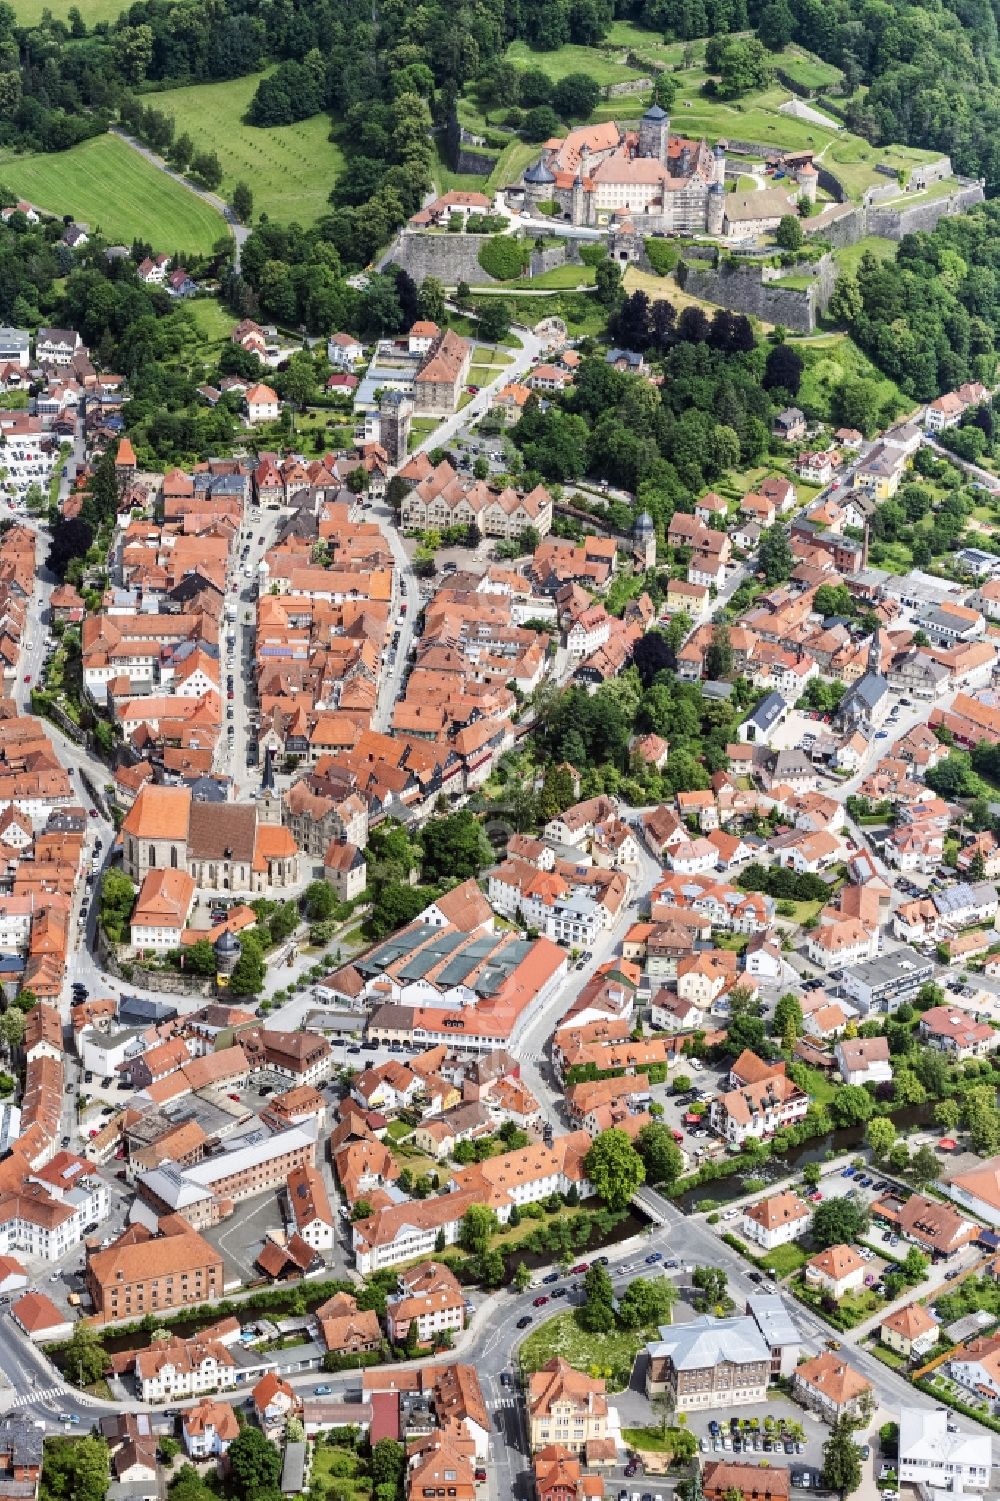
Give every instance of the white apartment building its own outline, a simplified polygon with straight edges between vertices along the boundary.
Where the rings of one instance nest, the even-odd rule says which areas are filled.
[[[27,330],[10,327],[0,327],[0,365],[12,364],[27,370],[30,362],[30,336]]]
[[[903,1407],[900,1414],[898,1459],[900,1483],[958,1494],[968,1490],[985,1490],[990,1484],[992,1460],[991,1440],[988,1433],[969,1433],[961,1431],[953,1414],[942,1407],[931,1409]]]
[[[837,922],[823,923],[808,934],[806,944],[807,955],[812,963],[825,970],[831,970],[868,961],[876,957],[880,946],[880,937],[878,928],[869,928],[857,919],[848,918]]]
[[[45,492],[55,464],[55,444],[39,417],[20,412],[0,413],[0,429],[2,468],[5,472],[0,482],[0,490],[11,497],[22,498],[31,485],[36,484]]]
[[[174,1340],[137,1352],[135,1370],[143,1401],[160,1402],[201,1396],[209,1392],[231,1390],[237,1385],[236,1362],[222,1344],[215,1340]]]
[[[515,881],[508,867],[502,867],[489,877],[488,899],[495,910],[513,919],[520,913],[526,927],[533,928],[553,941],[583,948],[591,947],[601,932],[613,922],[614,913],[604,903],[594,897],[587,886],[575,887],[550,874],[546,878],[533,871],[526,887]],[[561,894],[554,894],[562,884]]]
[[[4,1195],[0,1203],[0,1254],[22,1253],[49,1262],[55,1261],[81,1244],[86,1228],[100,1223],[109,1213],[108,1190],[100,1178],[74,1174],[75,1186],[62,1192],[53,1189],[48,1180],[29,1178],[19,1190]]]
[[[0,949],[7,953],[16,952],[25,952],[28,946],[32,921],[34,904],[32,898],[28,897],[5,896],[0,899]]]

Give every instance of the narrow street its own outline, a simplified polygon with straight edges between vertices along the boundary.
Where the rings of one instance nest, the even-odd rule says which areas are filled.
[[[372,719],[372,728],[385,733],[390,729],[394,706],[402,691],[403,681],[407,671],[408,656],[414,640],[416,623],[422,607],[417,576],[408,557],[394,514],[386,502],[377,502],[370,507],[371,514],[379,523],[390,546],[394,558],[393,596],[390,602],[390,626],[400,633],[394,656],[390,653],[389,662],[381,676],[375,710]]]
[[[560,1019],[570,1008],[598,968],[619,951],[625,934],[637,919],[638,911],[663,873],[663,868],[647,851],[642,841],[638,840],[641,857],[638,869],[629,868],[632,885],[629,897],[612,926],[606,929],[592,951],[591,957],[582,968],[571,967],[565,983],[546,1007],[530,1011],[519,1020],[512,1034],[508,1050],[520,1061],[522,1078],[539,1103],[546,1118],[555,1129],[567,1129],[562,1107],[565,1092],[555,1082],[551,1069],[548,1044]],[[631,822],[641,810],[622,805],[621,814],[623,818]]]

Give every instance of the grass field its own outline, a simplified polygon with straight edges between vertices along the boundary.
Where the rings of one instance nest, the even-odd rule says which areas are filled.
[[[506,60],[521,68],[538,68],[557,82],[569,73],[585,72],[600,85],[619,83],[643,76],[638,70],[601,49],[568,44],[555,50],[542,52],[534,51],[524,42],[517,41],[508,46]]]
[[[311,223],[328,208],[328,194],[345,162],[339,146],[329,140],[330,120],[324,113],[289,126],[260,128],[244,125],[243,118],[263,73],[225,82],[190,86],[158,94],[152,102],[175,120],[178,132],[186,129],[197,147],[215,149],[223,168],[223,197],[237,180],[245,180],[253,190],[255,214],[263,210],[276,221]]]
[[[657,1337],[658,1329],[654,1328],[627,1331],[616,1329],[606,1334],[584,1332],[579,1326],[571,1310],[548,1320],[526,1338],[519,1351],[522,1369],[536,1372],[555,1356],[562,1356],[575,1370],[586,1371],[595,1365],[601,1368],[619,1368],[633,1363],[638,1352],[649,1340]]]
[[[904,169],[925,162],[935,160],[941,154],[898,145],[875,146],[861,138],[842,131],[837,134],[823,158],[824,163],[842,183],[852,197],[859,197],[867,187],[873,184],[885,186],[890,182],[890,178],[874,170],[876,163]]]
[[[604,39],[606,45],[642,49],[660,56],[663,60],[680,62],[685,43],[665,42],[661,33],[643,28],[627,20],[617,20],[612,23]],[[703,49],[704,43],[693,43],[694,47]]]
[[[58,215],[69,214],[101,230],[109,240],[129,243],[136,237],[164,252],[208,253],[216,241],[228,232],[224,220],[204,201],[146,161],[119,138],[110,134],[91,139],[65,152],[0,157],[0,178],[13,192]]]
[[[867,236],[854,244],[838,248],[833,251],[833,257],[840,271],[849,274],[854,273],[865,252],[870,252],[881,260],[895,260],[899,243],[879,236]]]
[[[575,264],[566,264],[548,269],[535,278],[520,278],[504,285],[516,289],[574,290],[578,287],[589,287],[595,285],[595,267]]]
[[[776,61],[780,70],[802,88],[814,91],[830,88],[841,83],[843,76],[842,72],[834,66],[800,53],[795,49],[790,49]]]
[[[801,1267],[807,1259],[806,1252],[796,1243],[792,1242],[777,1247],[766,1253],[761,1259],[766,1266],[774,1272],[777,1277],[781,1278],[790,1275]]]
[[[54,19],[66,21],[72,0],[22,0],[14,0],[13,6],[19,26],[34,26],[40,21],[44,10],[50,11]],[[88,29],[103,21],[114,21],[122,11],[129,7],[120,0],[75,0]]]
[[[228,341],[236,320],[231,313],[227,312],[215,298],[199,297],[184,303],[185,311],[192,320],[203,343],[207,350],[220,350]]]
[[[505,148],[485,183],[484,191],[492,192],[506,185],[517,183],[525,169],[539,156],[539,146],[515,139]]]
[[[833,335],[805,342],[799,346],[805,360],[803,376],[797,400],[807,414],[826,420],[832,419],[831,399],[834,390],[846,377],[872,379],[878,383],[877,407],[879,411],[890,402],[894,402],[897,413],[913,408],[913,403],[901,393],[895,383],[881,375],[852,340],[845,335]]]

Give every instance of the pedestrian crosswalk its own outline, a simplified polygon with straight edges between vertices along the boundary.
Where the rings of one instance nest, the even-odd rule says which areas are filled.
[[[56,1385],[41,1390],[33,1388],[19,1393],[10,1404],[10,1409],[16,1409],[43,1403],[64,1395],[63,1387]]]

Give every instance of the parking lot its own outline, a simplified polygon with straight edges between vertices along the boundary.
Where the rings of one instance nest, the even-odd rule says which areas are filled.
[[[650,1097],[664,1107],[663,1123],[674,1132],[682,1148],[693,1160],[711,1148],[715,1152],[723,1149],[724,1144],[708,1125],[709,1105],[719,1091],[728,1088],[728,1068],[720,1070],[700,1063],[697,1059],[680,1056],[672,1066],[666,1084],[651,1086]],[[679,1077],[691,1079],[691,1087],[680,1094],[674,1093],[674,1081]],[[685,1119],[693,1106],[705,1108],[697,1122]]]
[[[822,1463],[822,1447],[828,1434],[825,1427],[814,1414],[810,1414],[789,1399],[777,1395],[765,1404],[742,1408],[737,1416],[716,1412],[688,1413],[686,1425],[699,1440],[699,1448],[704,1458],[729,1457],[753,1464],[781,1464],[796,1470],[818,1469]]]

